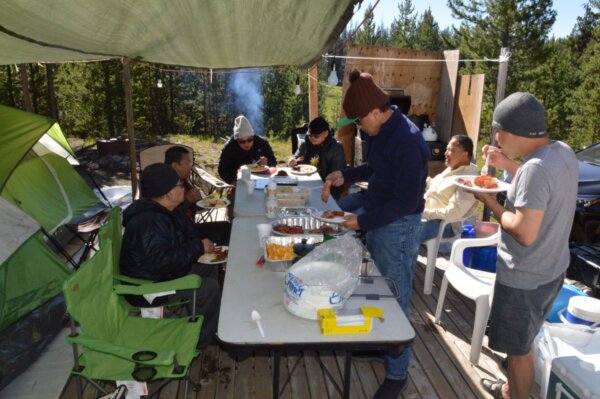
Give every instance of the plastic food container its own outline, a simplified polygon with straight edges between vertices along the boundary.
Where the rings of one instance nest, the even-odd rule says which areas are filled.
[[[307,244],[315,244],[323,242],[323,235],[299,235],[297,236],[270,236],[264,239],[264,257],[266,261],[271,262],[279,262],[292,261],[295,257],[295,255],[288,259],[273,259],[269,257],[268,250],[268,244],[276,244],[284,246],[288,246],[301,243],[305,239]]]
[[[272,222],[273,230],[273,234],[278,235],[295,235],[318,234],[322,234],[326,233],[332,235],[340,235],[348,231],[339,224],[325,223],[313,217],[284,217]],[[298,232],[294,233],[288,233],[277,231],[276,227],[277,225],[294,226],[298,226]]]
[[[600,321],[600,300],[595,298],[584,296],[575,296],[570,298],[566,311],[564,313],[564,319],[569,323],[574,324],[591,325]]]

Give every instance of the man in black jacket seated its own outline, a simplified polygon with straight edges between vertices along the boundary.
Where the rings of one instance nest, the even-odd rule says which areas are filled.
[[[154,164],[145,168],[141,175],[141,187],[145,197],[135,201],[123,212],[123,224],[125,228],[120,259],[120,272],[127,276],[155,281],[163,281],[178,278],[194,272],[203,278],[201,287],[196,290],[196,314],[204,315],[204,321],[200,336],[200,347],[205,347],[213,342],[218,323],[220,303],[220,291],[217,279],[217,268],[212,265],[202,265],[197,262],[198,258],[206,252],[213,252],[214,246],[211,240],[198,236],[193,223],[183,212],[173,211],[184,201],[184,189],[177,173],[172,167],[166,164]],[[190,298],[191,292],[179,292],[168,296],[165,300],[155,299],[153,305],[185,298]],[[132,297],[127,300],[138,306],[149,305],[140,297]]]
[[[270,145],[266,140],[255,134],[251,124],[245,116],[240,115],[235,119],[232,137],[223,147],[220,157],[218,168],[219,174],[224,181],[230,184],[235,184],[237,176],[237,170],[242,166],[248,164],[256,163],[262,165],[274,167],[277,163],[274,153]]]

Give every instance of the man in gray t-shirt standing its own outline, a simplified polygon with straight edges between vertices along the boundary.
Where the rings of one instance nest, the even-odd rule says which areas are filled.
[[[578,175],[578,162],[572,149],[566,144],[548,139],[543,107],[531,93],[514,93],[500,103],[493,113],[493,126],[500,148],[484,146],[484,156],[488,156],[491,165],[505,170],[515,176],[507,194],[507,202],[503,207],[492,194],[475,194],[477,198],[490,208],[501,225],[501,237],[498,246],[497,273],[490,319],[489,348],[508,354],[508,383],[483,379],[482,384],[494,397],[515,399],[528,398],[533,384],[534,374],[532,344],[556,296],[560,290],[569,261],[568,239],[575,211]],[[521,166],[513,160],[522,157]]]

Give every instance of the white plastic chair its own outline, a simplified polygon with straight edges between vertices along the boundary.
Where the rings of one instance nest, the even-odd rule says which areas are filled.
[[[497,245],[500,235],[499,224],[490,222],[475,222],[475,228],[478,238],[458,239],[453,245],[450,260],[450,265],[444,274],[435,314],[435,322],[439,324],[447,289],[449,283],[461,294],[475,301],[476,307],[471,344],[471,349],[469,359],[472,364],[478,364],[486,326],[489,316],[495,278],[495,273],[471,269],[464,266],[463,261],[463,253],[466,248]]]
[[[460,233],[456,234],[451,237],[445,238],[442,236],[447,225],[460,222],[463,223],[466,218],[459,218],[461,219],[441,221],[437,236],[424,242],[427,249],[427,259],[424,282],[423,292],[427,295],[431,294],[435,270],[438,251],[441,243],[447,243],[455,241],[456,239],[460,237]]]

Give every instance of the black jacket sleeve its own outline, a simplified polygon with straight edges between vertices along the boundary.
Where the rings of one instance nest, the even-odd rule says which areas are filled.
[[[218,172],[221,178],[227,183],[231,184],[235,183],[237,176],[237,170],[238,168],[233,149],[227,144],[223,147],[219,161],[218,168]]]

